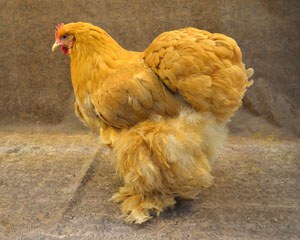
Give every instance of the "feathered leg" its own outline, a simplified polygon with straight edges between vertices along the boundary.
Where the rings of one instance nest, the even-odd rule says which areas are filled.
[[[116,202],[121,203],[121,209],[128,222],[141,223],[146,221],[152,217],[150,212],[154,212],[157,215],[165,209],[175,204],[175,197],[190,199],[196,198],[202,187],[207,187],[211,185],[213,178],[210,174],[211,169],[208,161],[214,159],[217,151],[225,140],[226,131],[224,126],[217,125],[211,116],[202,116],[198,113],[188,110],[184,110],[177,118],[169,119],[164,119],[160,117],[142,123],[121,134],[114,146],[116,157],[116,166],[119,173],[124,179],[124,187],[120,188],[119,192],[111,198]]]

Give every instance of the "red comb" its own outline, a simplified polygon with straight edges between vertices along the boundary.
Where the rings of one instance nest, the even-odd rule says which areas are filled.
[[[61,23],[57,25],[55,29],[55,37],[58,38],[58,33],[59,29],[65,25],[64,23]]]

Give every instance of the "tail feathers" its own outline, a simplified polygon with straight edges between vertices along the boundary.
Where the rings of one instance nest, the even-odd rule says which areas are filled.
[[[254,83],[253,79],[249,79],[253,76],[254,72],[254,69],[253,68],[249,68],[246,70],[246,74],[249,81],[248,82],[247,87],[249,87]]]
[[[254,69],[253,68],[249,68],[246,70],[246,74],[249,80],[253,75],[254,73]]]

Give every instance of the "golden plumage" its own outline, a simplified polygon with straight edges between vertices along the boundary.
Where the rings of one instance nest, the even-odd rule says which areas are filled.
[[[247,75],[243,64],[241,51],[234,40],[222,34],[212,33],[206,31],[193,28],[186,28],[180,30],[169,32],[165,32],[156,38],[145,51],[145,62],[159,77],[169,88],[174,93],[178,93],[199,112],[211,112],[221,122],[227,121],[242,103],[242,98],[249,83]]]
[[[53,48],[59,46],[71,57],[71,76],[76,99],[75,106],[76,115],[89,127],[100,134],[102,141],[113,148],[116,169],[124,180],[124,186],[111,199],[121,203],[121,209],[127,221],[141,223],[151,218],[149,211],[153,210],[158,214],[166,208],[175,204],[175,197],[195,198],[202,187],[208,187],[212,182],[210,163],[215,158],[226,136],[226,124],[240,105],[246,89],[250,84],[249,78],[253,69],[245,70],[240,49],[234,40],[224,35],[211,33],[193,28],[187,28],[163,33],[156,38],[144,52],[134,52],[125,50],[103,30],[91,24],[78,22],[58,26],[56,34],[56,42]]]

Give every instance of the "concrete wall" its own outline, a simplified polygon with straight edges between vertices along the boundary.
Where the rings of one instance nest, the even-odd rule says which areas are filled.
[[[164,31],[189,26],[227,34],[237,40],[244,54],[244,59],[247,65],[255,69],[255,77],[256,82],[247,95],[245,105],[248,110],[269,120],[274,124],[295,131],[299,131],[299,96],[300,86],[298,70],[299,66],[299,22],[300,1],[235,0],[189,0],[152,0],[104,0],[100,1],[88,0],[0,0],[0,10],[0,121],[5,122],[23,121],[47,123],[58,123],[63,120],[70,107],[70,99],[73,93],[69,73],[69,59],[58,52],[51,54],[51,47],[54,41],[54,27],[59,22],[87,21],[106,29],[123,47],[134,50],[143,50],[156,35]]]

